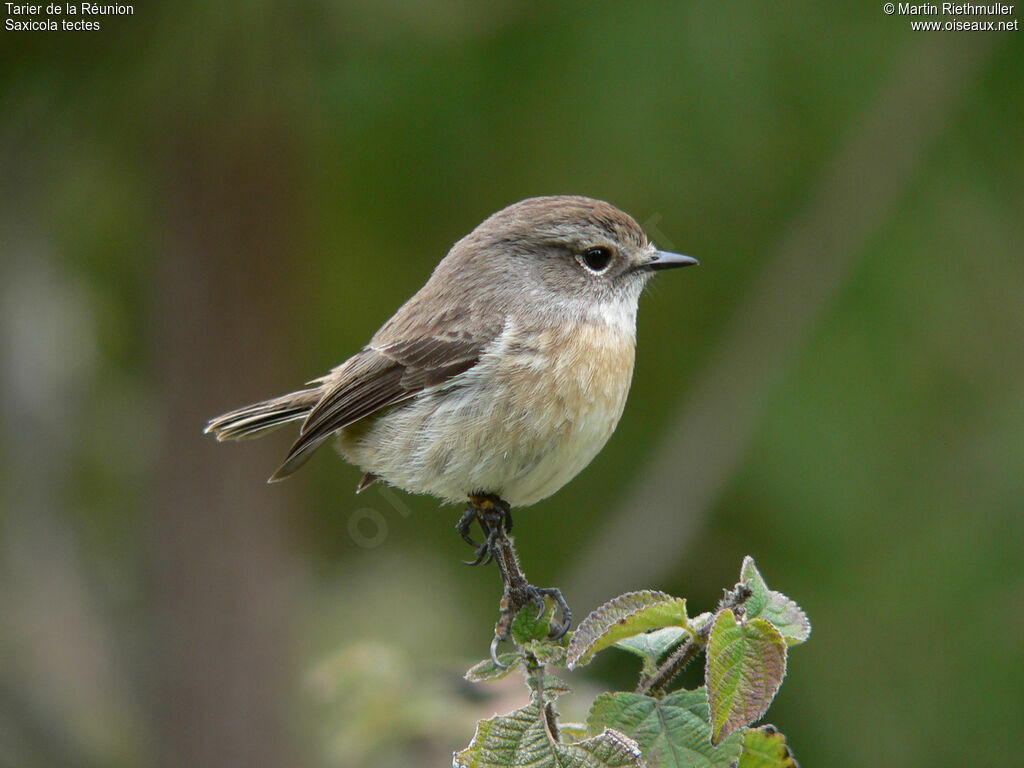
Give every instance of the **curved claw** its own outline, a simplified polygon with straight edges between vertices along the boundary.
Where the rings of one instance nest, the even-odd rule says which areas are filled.
[[[556,641],[561,639],[567,632],[571,625],[571,616],[566,618],[560,627],[549,634],[550,639]]]
[[[490,656],[494,664],[501,669],[507,669],[508,667],[499,660],[497,654],[497,648],[500,641],[499,637],[495,635],[490,644]]]
[[[556,588],[546,588],[538,590],[538,595],[551,597],[557,604],[563,620],[560,626],[552,631],[548,636],[553,640],[559,640],[566,634],[572,623],[572,612],[560,591]]]
[[[476,511],[471,505],[463,514],[455,525],[455,529],[464,540],[473,547],[477,549],[480,545],[469,535],[469,530],[472,523],[476,518]]]
[[[476,558],[471,561],[462,561],[465,565],[474,566],[490,563],[493,558],[493,554],[490,550],[489,546],[485,543],[477,546]]]
[[[537,621],[541,619],[546,611],[546,602],[542,593],[538,593],[533,596],[533,599],[538,608],[534,621]]]

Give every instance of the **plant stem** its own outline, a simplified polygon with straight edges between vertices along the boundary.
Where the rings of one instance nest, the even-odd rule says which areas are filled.
[[[715,621],[709,621],[680,645],[650,677],[641,677],[635,693],[647,695],[661,691],[704,649]],[[717,609],[716,615],[727,609],[740,610],[752,593],[750,587],[742,583],[738,583],[733,590],[726,592]]]

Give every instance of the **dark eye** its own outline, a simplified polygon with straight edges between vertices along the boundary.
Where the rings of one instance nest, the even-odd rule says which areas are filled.
[[[580,254],[579,259],[586,268],[596,273],[600,273],[607,269],[610,264],[613,257],[612,251],[608,248],[604,247],[592,247]]]

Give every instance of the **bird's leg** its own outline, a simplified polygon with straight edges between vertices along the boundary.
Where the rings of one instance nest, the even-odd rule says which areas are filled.
[[[464,512],[458,521],[455,527],[456,530],[464,540],[474,548],[478,547],[477,542],[473,540],[469,533],[472,522],[477,519],[476,510],[473,505],[469,505]]]
[[[477,562],[482,562],[485,552],[487,560],[494,559],[498,566],[504,588],[500,606],[499,619],[495,626],[495,637],[491,645],[491,655],[497,664],[496,649],[498,644],[510,637],[512,621],[521,609],[531,604],[538,606],[538,616],[543,615],[546,597],[551,597],[557,604],[562,616],[562,624],[553,628],[550,637],[556,640],[562,637],[571,625],[572,613],[560,591],[555,588],[538,588],[528,582],[520,567],[518,557],[511,539],[507,534],[511,521],[509,504],[489,493],[470,496],[471,507],[487,539],[478,551]],[[472,519],[467,519],[470,513],[468,508],[456,527],[460,533],[466,530],[465,539]]]
[[[476,549],[476,558],[471,561],[462,561],[467,565],[472,566],[489,563],[493,558],[489,545],[490,532],[485,522],[479,516],[475,506],[471,503],[464,512],[455,526],[456,530],[465,541]],[[474,520],[478,520],[484,534],[485,540],[483,544],[478,544],[469,534],[470,527]]]

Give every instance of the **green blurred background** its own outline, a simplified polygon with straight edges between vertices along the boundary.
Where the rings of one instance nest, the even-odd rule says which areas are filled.
[[[500,586],[496,572],[459,565],[469,550],[451,529],[460,510],[393,491],[352,494],[359,472],[325,452],[287,483],[265,486],[291,436],[219,446],[200,431],[209,416],[290,389],[345,359],[421,284],[450,245],[494,210],[532,194],[575,193],[604,198],[633,214],[661,246],[698,256],[701,267],[660,277],[641,302],[637,372],[623,421],[604,452],[565,490],[515,517],[524,569],[535,583],[560,585],[579,617],[617,593],[648,586],[687,596],[695,612],[711,608],[751,553],[771,585],[798,599],[815,623],[770,714],[805,765],[1005,765],[1018,748],[1024,706],[1024,100],[1022,32],[911,32],[908,17],[884,15],[881,3],[498,3],[233,0],[134,6],[134,16],[101,16],[99,32],[0,32],[0,766],[441,766],[471,738],[474,720],[521,704],[523,686],[468,687],[460,673],[487,652]],[[593,692],[633,682],[633,661],[603,660],[572,680],[582,695],[562,708],[573,719]]]

